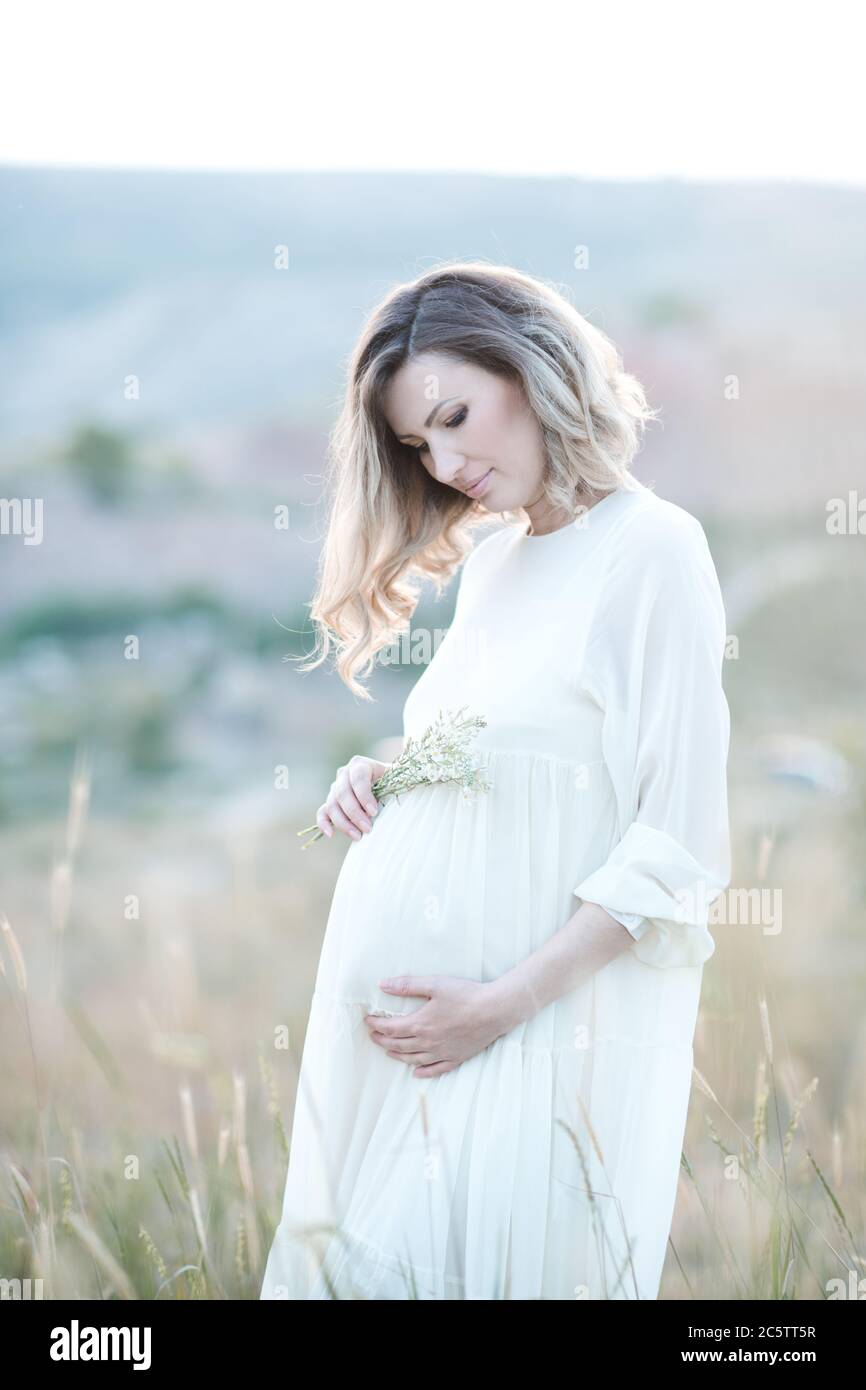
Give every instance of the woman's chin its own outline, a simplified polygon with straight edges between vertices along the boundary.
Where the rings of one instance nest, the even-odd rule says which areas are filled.
[[[501,505],[496,502],[496,488],[493,486],[486,489],[484,495],[476,499],[476,504],[479,508],[489,512],[496,512],[502,510]]]

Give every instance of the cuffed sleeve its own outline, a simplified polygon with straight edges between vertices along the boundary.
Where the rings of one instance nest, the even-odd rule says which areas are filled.
[[[716,571],[701,523],[684,510],[666,503],[663,511],[643,512],[620,539],[605,578],[584,653],[582,685],[603,710],[602,753],[615,790],[619,838],[605,862],[574,887],[575,896],[603,907],[633,934],[633,951],[645,964],[661,967],[703,964],[716,949],[708,927],[709,907],[731,881],[727,786],[730,715],[721,680],[727,624]]]
[[[627,913],[622,911],[606,909],[608,914],[624,926],[636,940],[640,938],[650,925],[647,919],[635,913]]]

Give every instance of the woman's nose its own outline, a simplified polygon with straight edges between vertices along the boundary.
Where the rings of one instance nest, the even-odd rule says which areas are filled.
[[[434,475],[438,481],[444,484],[451,484],[464,468],[465,464],[464,456],[447,449],[439,448],[431,450]]]

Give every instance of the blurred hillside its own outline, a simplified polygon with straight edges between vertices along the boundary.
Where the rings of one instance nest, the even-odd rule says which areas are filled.
[[[623,183],[432,174],[267,174],[38,170],[0,168],[3,215],[0,352],[5,388],[0,406],[0,449],[16,458],[32,443],[47,447],[86,420],[152,439],[181,437],[182,445],[207,473],[244,489],[265,472],[285,490],[320,468],[322,435],[340,397],[344,361],[365,314],[381,293],[442,257],[480,257],[519,266],[569,289],[578,308],[612,335],[664,414],[646,447],[644,465],[666,495],[718,510],[802,508],[864,477],[860,440],[866,369],[863,323],[866,304],[866,192],[791,184]],[[269,449],[270,426],[291,426],[285,449]],[[140,400],[124,400],[123,381],[131,373],[141,380]],[[729,375],[739,378],[738,400],[725,399]],[[276,247],[287,247],[288,269],[275,269]]]
[[[441,175],[237,174],[30,170],[0,169],[3,215],[0,442],[0,496],[43,499],[43,537],[35,546],[14,535],[0,536],[0,821],[60,808],[76,745],[93,751],[97,810],[210,805],[214,797],[268,821],[286,801],[273,790],[273,766],[290,763],[298,781],[291,799],[315,799],[334,760],[399,730],[402,703],[419,667],[379,668],[369,682],[376,704],[362,707],[326,669],[302,677],[287,658],[311,651],[308,615],[323,522],[322,474],[327,434],[338,408],[345,362],[364,315],[388,287],[446,256],[513,263],[562,286],[581,310],[612,335],[663,416],[647,437],[635,471],[704,521],[720,571],[732,634],[771,622],[748,662],[730,661],[728,684],[741,719],[765,711],[773,728],[796,691],[811,688],[809,715],[851,705],[864,677],[863,644],[849,640],[866,581],[859,537],[826,534],[826,500],[865,485],[861,425],[865,382],[863,192],[791,185],[624,184]],[[455,584],[438,604],[425,593],[413,627],[448,628]],[[822,658],[787,669],[798,638]],[[141,643],[135,662],[123,654],[130,633]],[[139,379],[138,400],[123,395],[128,376]],[[287,247],[288,270],[274,268],[279,246]],[[288,525],[274,526],[276,508],[287,508]]]

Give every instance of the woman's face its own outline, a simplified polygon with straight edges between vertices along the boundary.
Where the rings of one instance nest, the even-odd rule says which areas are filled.
[[[465,493],[490,512],[526,509],[535,524],[539,509],[549,511],[542,485],[545,458],[540,427],[518,383],[499,378],[476,365],[431,353],[405,363],[388,384],[383,407],[390,428],[400,441],[417,451],[420,464],[441,483]]]

